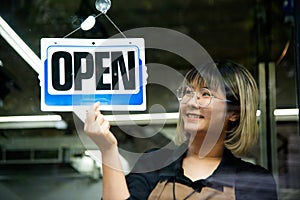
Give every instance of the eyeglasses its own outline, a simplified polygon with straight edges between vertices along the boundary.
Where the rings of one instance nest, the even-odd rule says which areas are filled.
[[[179,101],[183,104],[185,104],[189,102],[192,98],[196,97],[196,101],[199,106],[202,107],[207,107],[211,102],[213,98],[215,98],[225,102],[231,102],[230,100],[219,98],[213,95],[212,94],[210,90],[206,88],[201,88],[199,91],[195,92],[192,87],[186,86],[181,86],[177,91],[177,97]]]

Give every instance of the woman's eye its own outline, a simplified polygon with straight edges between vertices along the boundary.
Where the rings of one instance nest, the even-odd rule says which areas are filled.
[[[201,94],[203,95],[201,96],[206,96],[206,97],[210,96],[210,94],[206,92]]]

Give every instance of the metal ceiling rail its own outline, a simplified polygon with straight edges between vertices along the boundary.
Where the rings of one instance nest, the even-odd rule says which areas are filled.
[[[8,43],[24,60],[39,74],[41,71],[42,66],[42,62],[40,59],[24,41],[18,36],[12,28],[8,25],[4,19],[0,16],[0,34]]]

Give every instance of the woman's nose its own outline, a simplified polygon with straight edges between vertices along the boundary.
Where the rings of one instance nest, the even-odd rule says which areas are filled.
[[[200,107],[197,101],[197,95],[195,95],[191,98],[190,98],[186,104],[187,104],[187,106],[196,108],[200,108]]]

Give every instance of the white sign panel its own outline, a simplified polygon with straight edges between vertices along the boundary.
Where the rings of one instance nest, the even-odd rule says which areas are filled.
[[[90,105],[97,101],[101,101],[101,109],[104,110],[137,111],[146,109],[146,83],[147,75],[145,63],[145,58],[144,39],[140,38],[108,39],[77,39],[55,38],[41,38],[41,57],[43,64],[43,71],[40,75],[41,87],[41,109],[44,111],[73,111],[73,106]]]

